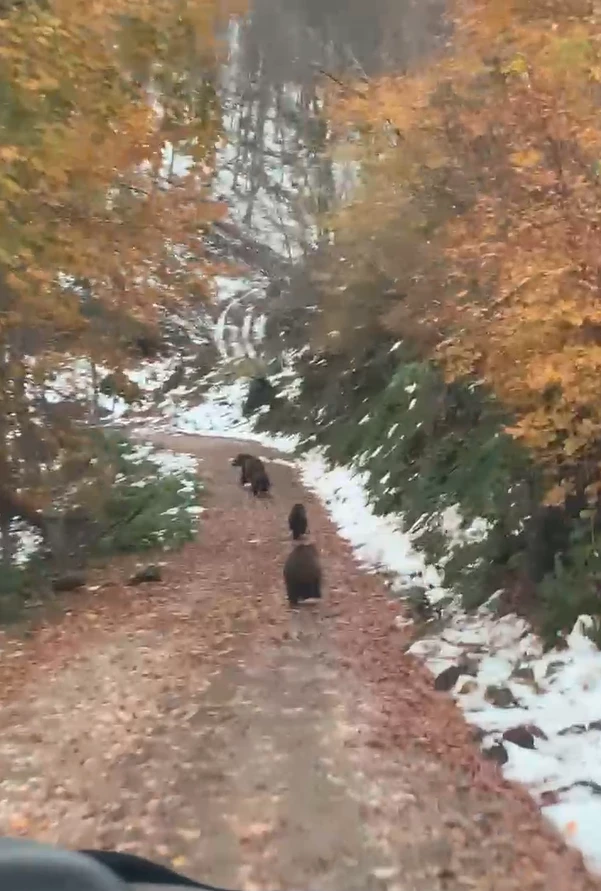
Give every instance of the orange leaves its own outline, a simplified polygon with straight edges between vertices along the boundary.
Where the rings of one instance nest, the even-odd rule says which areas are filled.
[[[579,462],[601,435],[601,406],[598,395],[601,376],[601,336],[599,234],[601,124],[595,87],[601,70],[601,50],[596,22],[581,0],[570,0],[565,5],[547,0],[456,0],[453,11],[455,31],[448,55],[407,76],[332,91],[334,121],[349,128],[362,175],[361,189],[332,223],[341,256],[353,256],[352,264],[338,264],[331,290],[343,310],[344,284],[378,273],[394,282],[402,301],[386,307],[386,322],[398,335],[416,338],[443,363],[449,377],[474,374],[484,379],[516,416],[511,430],[551,470]]]
[[[558,506],[563,505],[568,494],[566,486],[562,484],[559,484],[552,487],[546,494],[543,503],[547,506]]]
[[[61,332],[82,332],[81,303],[65,293],[58,275],[89,281],[95,300],[126,315],[152,314],[163,300],[173,300],[176,286],[182,298],[200,275],[210,276],[210,263],[203,263],[198,234],[223,211],[211,205],[207,191],[213,169],[215,140],[220,126],[218,102],[201,119],[193,113],[201,85],[199,57],[204,61],[207,85],[211,86],[218,50],[215,29],[226,20],[233,6],[212,0],[185,0],[175,6],[168,0],[53,0],[39,8],[17,3],[0,23],[0,81],[3,86],[3,115],[0,128],[0,276],[10,287],[11,325],[25,324],[34,315]],[[194,143],[186,177],[166,176],[165,143],[169,140],[175,157]],[[173,251],[176,244],[184,250],[194,247],[195,262],[189,271]],[[134,35],[136,51],[146,59],[144,71],[136,71],[128,42]],[[174,83],[174,96],[164,92]],[[161,78],[163,68],[169,71],[169,78]],[[188,93],[180,85],[190,82]]]
[[[1,147],[0,148],[0,160],[4,163],[10,163],[20,158],[20,154],[19,149],[14,146],[6,145]]]
[[[16,835],[27,835],[30,828],[30,823],[27,817],[21,814],[14,814],[9,821],[9,828],[12,833]]]
[[[534,167],[540,163],[542,159],[542,153],[540,150],[533,148],[514,152],[510,156],[511,164],[518,169]]]
[[[413,77],[388,77],[369,84],[362,83],[345,85],[337,83],[333,88],[329,83],[329,100],[328,107],[334,123],[340,127],[368,126],[387,129],[391,127],[403,133],[412,130],[418,126],[420,117],[428,107],[430,94],[435,82],[431,74]]]

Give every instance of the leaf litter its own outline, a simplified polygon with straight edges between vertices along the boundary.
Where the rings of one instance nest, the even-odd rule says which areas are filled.
[[[198,540],[167,560],[163,582],[127,589],[128,563],[120,560],[98,573],[99,590],[71,597],[69,614],[39,624],[25,641],[2,634],[0,664],[3,707],[0,720],[0,831],[75,847],[114,847],[152,857],[205,881],[244,888],[315,887],[329,891],[472,889],[589,889],[600,887],[544,821],[528,794],[504,780],[497,766],[484,761],[452,698],[433,691],[431,677],[416,658],[402,653],[403,631],[397,629],[383,582],[363,572],[315,498],[304,494],[289,465],[273,465],[275,503],[262,512],[242,492],[227,459],[244,444],[217,440],[162,437],[162,446],[199,453],[212,477],[209,513]],[[323,604],[291,616],[284,601],[280,572],[287,549],[287,505],[304,497],[327,573],[328,588]],[[263,545],[246,547],[260,521]]]

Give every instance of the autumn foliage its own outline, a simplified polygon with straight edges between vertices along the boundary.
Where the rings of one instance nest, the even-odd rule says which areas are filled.
[[[0,235],[5,329],[18,324],[31,313],[60,333],[82,330],[81,297],[69,289],[65,279],[88,281],[95,300],[145,314],[158,301],[182,297],[178,281],[185,260],[186,272],[203,278],[208,268],[202,261],[202,231],[220,211],[207,196],[219,123],[215,106],[197,107],[198,96],[207,91],[207,62],[214,54],[217,5],[210,0],[174,3],[119,0],[91,4],[74,0],[59,0],[51,5],[18,5],[10,15],[0,21],[0,81],[3,90],[0,200],[3,211]],[[185,176],[169,167],[171,150],[190,155]],[[189,66],[198,68],[193,79]]]
[[[384,325],[420,344],[424,353],[441,361],[450,380],[468,375],[487,383],[516,419],[508,430],[534,454],[547,473],[547,501],[559,502],[574,488],[593,497],[598,493],[601,422],[599,387],[601,368],[601,256],[600,249],[601,166],[601,22],[594,4],[580,0],[457,0],[452,11],[453,35],[446,53],[401,76],[328,89],[335,148],[348,154],[350,145],[359,166],[361,183],[356,200],[333,217],[336,250],[353,260],[337,265],[329,304],[341,308],[341,289],[375,271],[394,284],[394,296],[378,307]]]
[[[161,310],[208,298],[215,267],[204,253],[205,232],[224,211],[210,193],[221,124],[215,81],[228,20],[239,8],[214,0],[44,0],[12,4],[0,16],[0,483],[12,490],[29,484],[25,470],[49,464],[77,445],[46,416],[41,423],[32,410],[32,392],[40,395],[38,409],[42,412],[45,379],[65,353],[113,368],[122,366],[135,326],[153,327]]]

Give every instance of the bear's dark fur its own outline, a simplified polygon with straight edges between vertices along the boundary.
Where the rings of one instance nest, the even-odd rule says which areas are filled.
[[[286,560],[283,573],[288,600],[291,606],[295,606],[301,601],[309,599],[320,599],[322,574],[317,552],[316,545],[312,544],[300,544],[295,546]]]
[[[243,486],[247,483],[251,483],[252,474],[260,471],[265,472],[264,464],[260,459],[252,455],[245,453],[240,453],[231,461],[231,465],[235,467],[240,467],[241,471],[240,482]]]
[[[271,482],[264,468],[257,468],[253,466],[250,475],[250,480],[252,493],[255,497],[260,496],[270,496]]]
[[[305,508],[303,504],[297,503],[291,509],[288,520],[288,524],[292,534],[292,539],[297,540],[308,531],[308,522]]]

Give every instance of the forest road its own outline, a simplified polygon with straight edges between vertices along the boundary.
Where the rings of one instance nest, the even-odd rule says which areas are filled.
[[[0,663],[0,832],[29,836],[70,847],[119,848],[159,860],[195,878],[231,888],[308,891],[426,891],[465,889],[581,891],[601,887],[545,824],[527,793],[504,782],[497,766],[482,759],[471,733],[449,696],[434,691],[430,674],[404,651],[406,640],[393,621],[399,606],[389,602],[383,581],[361,569],[318,501],[303,489],[289,459],[259,446],[227,439],[157,435],[147,438],[173,450],[196,454],[207,489],[199,539],[165,558],[162,582],[127,588],[121,563],[103,569],[105,588],[72,597],[69,611],[22,639],[3,638]],[[312,539],[317,543],[326,577],[323,602],[290,611],[283,593],[282,566],[290,547],[286,516],[295,501],[306,503]],[[267,457],[274,498],[261,503],[244,491],[229,459],[241,449]]]

